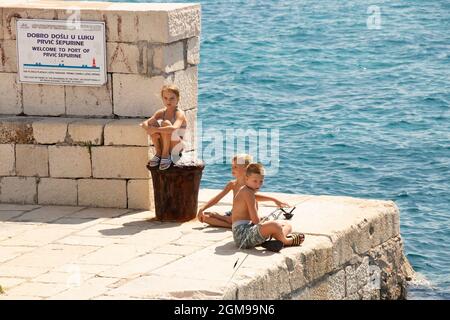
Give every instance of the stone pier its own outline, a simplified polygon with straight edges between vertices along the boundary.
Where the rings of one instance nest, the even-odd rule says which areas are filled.
[[[285,248],[279,253],[267,252],[261,247],[249,250],[238,250],[228,229],[209,227],[195,220],[184,223],[157,222],[152,212],[143,210],[93,208],[62,206],[16,205],[0,204],[0,282],[5,292],[0,299],[264,299],[402,299],[406,297],[407,280],[414,275],[403,253],[403,246],[399,230],[399,210],[392,201],[369,200],[346,197],[271,194],[291,204],[300,202],[291,221],[294,229],[306,233],[306,238],[302,246]],[[231,207],[231,198],[227,197],[213,209],[223,213]],[[200,190],[199,201],[204,203],[219,190]],[[275,208],[261,206],[262,214],[270,213]],[[238,260],[238,268],[232,268]]]

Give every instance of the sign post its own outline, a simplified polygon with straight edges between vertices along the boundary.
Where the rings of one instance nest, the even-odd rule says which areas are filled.
[[[60,85],[87,86],[102,86],[107,82],[106,60],[106,50],[105,23],[81,21],[76,24],[70,23],[64,20],[49,20],[17,19],[17,42],[19,82]]]

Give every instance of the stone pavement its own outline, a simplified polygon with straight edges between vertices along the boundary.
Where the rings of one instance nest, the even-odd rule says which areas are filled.
[[[308,234],[302,247],[284,248],[281,254],[270,253],[261,248],[243,251],[235,248],[230,230],[206,226],[195,220],[184,223],[159,222],[154,220],[154,214],[149,211],[58,206],[0,204],[0,283],[4,291],[0,299],[168,299],[279,298],[334,270],[350,259],[352,255],[362,253],[398,235],[398,210],[392,202],[338,197],[275,194],[280,198],[293,204],[302,201],[292,221],[294,228]],[[231,199],[229,195],[215,208],[219,213],[231,209]],[[199,201],[203,202],[216,194],[218,190],[200,190]],[[274,207],[261,207],[262,214],[273,211]],[[237,260],[243,265],[236,270],[233,266]]]

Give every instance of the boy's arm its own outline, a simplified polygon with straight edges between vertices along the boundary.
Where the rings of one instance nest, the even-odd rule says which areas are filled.
[[[259,195],[261,194],[256,194],[255,196],[256,200],[260,202],[267,201],[272,201],[279,207],[289,207],[289,204],[283,202],[275,198],[269,196]]]
[[[232,188],[232,182],[229,182],[221,192],[211,199],[199,209],[199,212],[202,212],[209,208],[213,206],[221,200],[225,195],[229,193],[229,192]]]
[[[248,193],[247,192],[244,196],[249,214],[251,220],[253,224],[258,224],[260,221],[260,217],[259,219],[256,201],[256,197],[255,196]]]

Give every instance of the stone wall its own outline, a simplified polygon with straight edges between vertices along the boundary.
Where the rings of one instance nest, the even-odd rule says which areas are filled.
[[[0,6],[0,202],[78,205],[86,206],[148,208],[152,206],[151,178],[144,167],[152,153],[151,144],[145,132],[137,125],[163,106],[160,96],[160,90],[163,84],[174,83],[181,88],[180,108],[184,110],[188,118],[187,143],[186,151],[195,152],[195,128],[197,113],[197,104],[200,23],[201,13],[199,4],[166,4],[53,1],[1,1]],[[66,20],[75,13],[69,10],[79,10],[81,21],[104,21],[106,27],[107,84],[101,87],[65,86],[18,83],[16,43],[16,18]]]

